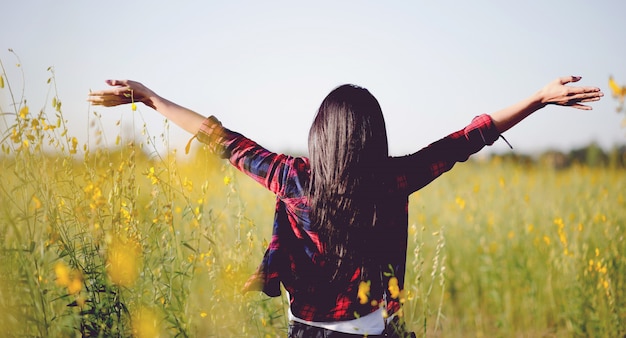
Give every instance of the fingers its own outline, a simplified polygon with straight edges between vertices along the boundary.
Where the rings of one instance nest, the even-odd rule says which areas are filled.
[[[124,97],[115,96],[107,95],[97,95],[89,94],[87,101],[96,106],[100,106],[109,107],[130,103],[130,100]]]
[[[93,91],[88,94],[87,101],[94,105],[101,106],[109,107],[124,104],[130,103],[133,101],[130,88],[126,87],[115,87],[117,88]]]
[[[598,101],[600,100],[602,96],[594,96],[592,97],[586,97],[582,99],[581,99],[577,102],[593,102]]]
[[[574,87],[566,86],[568,91],[567,95],[571,96],[580,94],[587,95],[594,97],[597,96],[602,98],[603,94],[600,89],[601,88],[589,86],[582,86]],[[563,85],[573,82],[578,82],[582,78],[579,76],[569,76],[565,77],[562,77],[557,80]]]
[[[567,95],[570,102],[588,102],[597,101],[605,95],[602,92],[599,87],[585,86],[564,86],[567,90]],[[580,81],[581,77],[579,76],[560,77],[560,81],[563,86],[567,83]],[[591,109],[590,106],[586,108]],[[582,109],[584,108],[576,107]]]
[[[558,82],[560,82],[560,84],[564,85],[568,83],[574,82],[578,82],[583,77],[579,76],[565,76],[567,77],[562,77],[558,79]]]
[[[90,97],[97,96],[108,96],[106,95],[115,96],[120,96],[118,95],[126,96],[131,92],[129,88],[116,88],[114,89],[107,89],[103,90],[93,91],[88,94]]]
[[[88,94],[88,98],[106,98],[110,99],[111,98],[115,98],[130,99],[130,96],[131,90],[126,88],[121,88],[123,89],[113,89],[107,90],[93,91]]]
[[[578,104],[574,104],[570,105],[571,107],[582,110],[592,110],[592,107],[586,105]]]
[[[572,87],[569,94],[570,99],[578,99],[582,100],[591,99],[598,100],[605,95],[599,88],[591,87]]]
[[[580,109],[587,110],[592,110],[592,107],[585,105],[581,103],[586,103],[598,101],[601,99],[598,97],[593,97],[595,98],[591,98],[579,100],[573,100],[569,101],[567,105]]]
[[[110,80],[106,80],[106,83],[111,86],[128,86],[128,80],[120,80],[108,79]]]
[[[565,88],[568,88],[569,92],[574,94],[587,93],[594,93],[602,91],[599,89],[601,88],[589,86],[581,86],[571,87],[569,86]]]
[[[572,87],[573,90],[568,93],[567,99],[561,102],[556,102],[556,104],[565,106],[569,106],[577,109],[586,110],[592,110],[592,107],[582,104],[592,102],[599,101],[604,95],[598,88],[592,87]]]

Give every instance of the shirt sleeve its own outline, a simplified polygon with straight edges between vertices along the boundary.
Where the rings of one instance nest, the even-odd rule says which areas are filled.
[[[297,176],[294,166],[306,166],[305,161],[301,158],[296,158],[282,154],[278,154],[271,152],[242,135],[224,128],[219,120],[212,116],[204,121],[196,136],[199,141],[206,144],[211,152],[229,160],[232,165],[280,197],[286,197],[289,193],[286,189],[288,180]]]
[[[490,116],[484,114],[474,118],[468,126],[445,137],[410,155],[392,158],[394,162],[393,167],[397,168],[397,179],[398,189],[406,191],[410,194],[422,188],[444,173],[448,171],[458,162],[464,162],[473,154],[477,152],[487,145],[492,145],[500,136]]]

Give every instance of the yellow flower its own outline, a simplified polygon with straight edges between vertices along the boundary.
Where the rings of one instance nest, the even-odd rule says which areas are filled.
[[[62,261],[60,261],[56,263],[54,268],[56,277],[56,284],[62,286],[68,286],[70,283],[70,271],[69,267]]]
[[[387,311],[384,307],[382,310],[382,315],[384,319],[387,319],[389,316]]]
[[[410,290],[406,290],[406,300],[409,300],[410,301],[414,299],[414,295],[413,294]]]
[[[82,282],[82,276],[78,271],[74,271],[71,275],[70,282],[68,286],[67,284],[68,293],[73,295],[78,294],[82,289],[83,280]]]
[[[625,96],[626,96],[626,86],[621,86],[614,80],[612,76],[610,76],[609,79],[609,86],[611,90],[613,97],[617,98],[623,101]]]
[[[34,195],[33,194],[32,201],[35,209],[40,209],[42,206],[42,204],[40,200]]]
[[[192,192],[193,190],[193,182],[186,177],[184,177],[183,182],[183,186],[187,191]]]
[[[563,228],[564,226],[564,222],[562,218],[558,217],[554,219],[554,224],[558,226],[559,228]]]
[[[160,335],[158,324],[158,319],[155,313],[151,310],[143,308],[131,316],[131,321],[133,336],[141,338],[150,338],[159,337]]]
[[[56,277],[56,284],[60,286],[67,287],[68,293],[74,295],[79,293],[82,289],[82,282],[83,284],[82,276],[79,271],[72,270],[62,261],[58,261],[55,265],[54,269]]]
[[[370,290],[370,286],[371,282],[370,281],[364,282],[366,281],[361,281],[359,285],[357,296],[359,299],[360,304],[365,304],[368,302]]]
[[[464,210],[466,202],[465,201],[465,200],[460,197],[456,197],[456,199],[455,201],[457,205],[458,205],[461,210]]]
[[[131,105],[131,109],[132,111],[136,111],[137,109],[137,105],[133,102]]]
[[[76,137],[72,137],[71,140],[71,146],[70,151],[69,149],[70,154],[76,154],[77,151],[76,151],[78,143],[78,141]]]
[[[562,218],[556,218],[554,221],[555,225],[557,225],[559,238],[563,246],[567,247],[567,237],[565,232],[564,229],[565,226],[563,221]]]
[[[152,186],[157,184],[159,179],[158,178],[155,173],[155,169],[154,167],[150,167],[148,172],[146,175],[151,181]]]
[[[11,139],[14,143],[20,143],[21,141],[21,132],[18,132],[17,129],[13,128],[12,130]]]
[[[20,118],[25,119],[27,117],[29,110],[28,106],[25,105],[20,109],[19,114]]]
[[[124,240],[120,238],[114,238],[109,246],[107,254],[107,272],[112,282],[117,285],[122,286],[131,286],[137,279],[140,273],[141,253],[140,243],[132,239]]]
[[[398,298],[400,295],[400,291],[398,283],[398,279],[395,277],[391,277],[388,284],[389,284],[388,289],[392,298]]]
[[[229,185],[231,182],[231,178],[229,176],[225,176],[223,180],[223,181],[225,185]]]

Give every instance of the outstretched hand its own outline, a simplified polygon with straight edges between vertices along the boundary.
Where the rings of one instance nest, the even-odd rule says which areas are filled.
[[[568,76],[559,78],[551,82],[539,91],[540,98],[543,104],[552,104],[571,107],[584,110],[590,110],[593,108],[582,103],[598,101],[604,95],[599,88],[587,86],[583,87],[571,86],[567,86],[568,83],[577,82],[582,78],[579,76]]]
[[[137,102],[141,102],[150,107],[155,108],[152,98],[156,96],[154,92],[139,82],[128,80],[108,80],[105,82],[109,85],[114,87],[113,88],[90,92],[87,99],[91,104],[110,107]]]
[[[533,113],[549,104],[572,107],[583,110],[590,110],[593,108],[583,103],[598,101],[604,95],[599,88],[588,86],[568,86],[567,84],[574,82],[578,82],[581,78],[580,76],[568,76],[555,79],[533,95],[524,100],[491,114],[492,119],[499,132],[502,133],[514,126]]]
[[[195,112],[159,96],[153,91],[139,82],[128,80],[107,80],[106,83],[113,88],[90,92],[87,101],[94,105],[109,107],[138,102],[141,102],[157,111],[166,118],[190,133],[195,135],[198,131],[206,118]]]

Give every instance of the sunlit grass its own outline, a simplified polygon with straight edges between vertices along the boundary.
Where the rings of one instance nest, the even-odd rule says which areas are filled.
[[[188,155],[178,154],[168,146],[168,123],[156,138],[143,128],[142,107],[128,106],[136,132],[130,140],[119,136],[110,144],[103,138],[98,111],[89,111],[92,140],[82,145],[67,128],[60,98],[56,94],[54,73],[51,68],[46,107],[39,109],[29,106],[22,94],[15,93],[3,69],[0,90],[3,123],[9,128],[2,130],[0,168],[0,325],[9,336],[71,336],[82,335],[151,337],[158,336],[285,336],[287,324],[284,299],[270,299],[258,294],[241,294],[241,287],[261,259],[271,235],[274,196],[199,146]],[[524,166],[499,160],[464,163],[411,197],[406,287],[401,293],[395,284],[388,287],[405,302],[403,314],[410,328],[425,336],[623,336],[626,331],[626,267],[624,234],[626,177],[622,169],[574,167],[558,171],[543,166]],[[166,153],[156,152],[157,145],[165,145]],[[365,288],[359,296],[368,301]]]
[[[428,237],[430,231],[446,231],[446,286],[441,310],[445,317],[440,328],[445,336],[474,332],[479,335],[491,336],[494,332],[537,335],[548,334],[606,336],[614,336],[624,331],[625,304],[623,300],[625,259],[624,224],[626,213],[624,206],[625,181],[623,170],[594,169],[578,166],[562,171],[493,161],[489,163],[460,166],[455,173],[445,176],[413,197],[412,222],[425,229],[421,235]],[[427,252],[437,252],[432,248]]]

